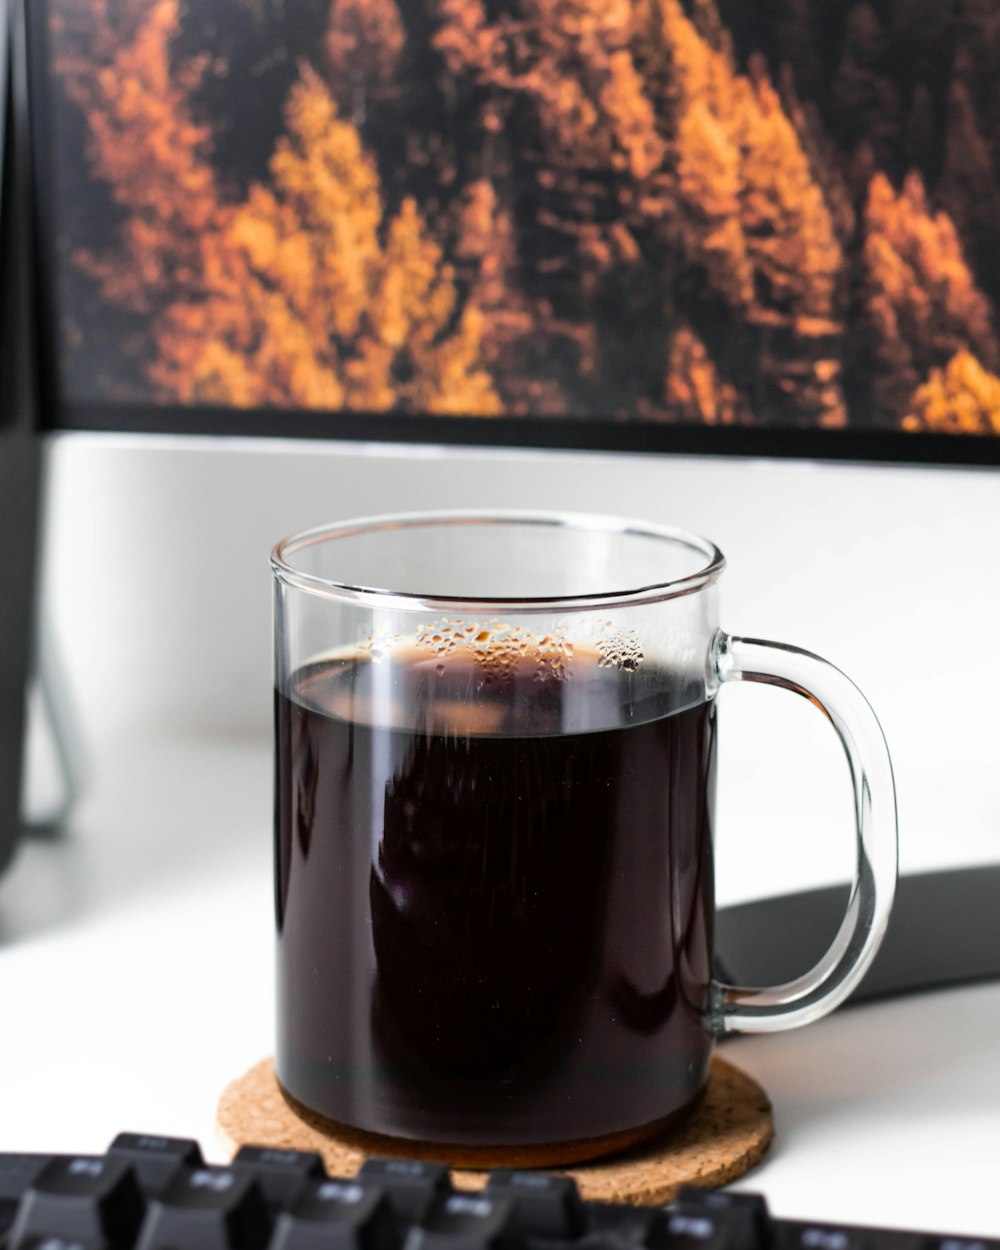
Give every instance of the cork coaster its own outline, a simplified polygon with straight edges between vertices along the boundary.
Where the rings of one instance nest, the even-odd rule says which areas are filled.
[[[706,1095],[683,1123],[613,1158],[556,1170],[575,1179],[585,1200],[655,1205],[670,1201],[680,1186],[717,1187],[741,1176],[762,1159],[774,1134],[770,1100],[758,1084],[735,1066],[717,1056],[713,1058]],[[383,1140],[346,1128],[333,1135],[304,1122],[291,1108],[280,1091],[271,1059],[266,1059],[232,1082],[223,1092],[217,1112],[217,1128],[221,1143],[232,1155],[243,1144],[318,1151],[331,1175],[353,1175],[369,1153],[387,1153]],[[485,1171],[457,1170],[452,1173],[455,1184],[468,1190],[483,1186],[487,1175]],[[411,1147],[409,1152],[419,1157],[419,1149]],[[371,1150],[374,1141],[380,1149]]]

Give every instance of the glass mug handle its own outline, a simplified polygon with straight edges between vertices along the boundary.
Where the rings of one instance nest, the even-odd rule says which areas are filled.
[[[750,681],[779,686],[804,696],[829,720],[845,750],[853,786],[856,835],[856,865],[845,916],[828,951],[811,970],[791,982],[768,988],[738,987],[712,981],[706,1021],[713,1034],[773,1032],[811,1023],[837,1007],[858,984],[875,956],[889,918],[895,890],[898,858],[895,790],[890,759],[882,730],[868,702],[847,675],[816,655],[784,644],[730,636],[719,632],[712,654],[719,682]]]

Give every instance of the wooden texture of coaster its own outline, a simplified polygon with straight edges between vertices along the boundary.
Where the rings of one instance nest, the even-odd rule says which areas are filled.
[[[739,1069],[716,1055],[704,1097],[683,1124],[610,1159],[553,1170],[574,1177],[585,1200],[653,1205],[670,1201],[680,1186],[716,1187],[741,1176],[762,1159],[774,1134],[770,1100],[758,1084]],[[217,1112],[217,1127],[221,1142],[232,1155],[243,1143],[319,1152],[331,1175],[353,1175],[367,1156],[370,1140],[365,1133],[344,1129],[334,1135],[320,1131],[296,1115],[283,1096],[274,1074],[273,1061],[267,1058],[230,1084],[223,1092]],[[487,1173],[458,1169],[452,1173],[456,1186],[473,1189],[484,1185]]]

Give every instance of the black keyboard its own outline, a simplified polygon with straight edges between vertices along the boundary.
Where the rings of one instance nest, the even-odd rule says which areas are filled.
[[[196,1141],[122,1133],[104,1155],[0,1155],[0,1250],[1000,1250],[999,1240],[787,1220],[771,1215],[763,1198],[754,1194],[686,1189],[667,1207],[641,1207],[583,1201],[572,1179],[542,1172],[492,1171],[482,1191],[455,1189],[444,1166],[397,1159],[369,1158],[354,1177],[329,1177],[318,1154],[244,1146],[229,1166],[206,1166]]]

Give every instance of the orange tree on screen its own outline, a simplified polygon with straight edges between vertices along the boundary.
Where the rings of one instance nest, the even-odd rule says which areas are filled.
[[[353,126],[338,119],[332,98],[317,75],[306,67],[286,107],[289,137],[280,141],[271,163],[272,187],[253,185],[244,203],[225,202],[212,171],[210,132],[193,120],[187,97],[203,66],[196,62],[174,69],[169,52],[179,24],[178,0],[157,0],[122,44],[101,0],[94,5],[92,49],[103,62],[96,71],[81,57],[62,58],[69,92],[89,117],[94,168],[111,186],[116,200],[126,211],[119,250],[109,257],[79,253],[77,260],[100,280],[105,296],[149,315],[148,375],[163,396],[187,402],[419,411],[492,415],[500,408],[490,378],[479,363],[482,316],[471,302],[460,308],[452,273],[411,199],[388,221],[383,213],[378,175]]]

